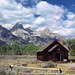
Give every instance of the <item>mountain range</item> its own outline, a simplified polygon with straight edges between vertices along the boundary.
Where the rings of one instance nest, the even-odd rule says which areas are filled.
[[[0,45],[7,44],[12,44],[16,43],[20,45],[27,44],[33,44],[37,46],[40,45],[42,46],[43,45],[46,43],[55,39],[60,40],[60,39],[67,40],[68,38],[62,36],[55,33],[53,33],[47,28],[45,28],[45,29],[41,31],[37,31],[31,28],[32,27],[24,28],[23,25],[19,22],[18,22],[9,30],[5,28],[0,25]]]

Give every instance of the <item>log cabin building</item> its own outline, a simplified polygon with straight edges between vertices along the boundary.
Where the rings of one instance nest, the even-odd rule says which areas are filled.
[[[68,59],[68,54],[69,50],[67,46],[63,45],[62,44],[62,39],[60,44],[57,40],[56,40],[49,42],[42,47],[42,48],[37,51],[37,59],[43,61],[48,61],[52,60],[54,62],[62,62],[66,61],[67,63]]]

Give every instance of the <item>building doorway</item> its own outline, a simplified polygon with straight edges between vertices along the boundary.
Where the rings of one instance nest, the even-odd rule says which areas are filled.
[[[56,53],[57,62],[58,61],[60,61],[60,53]]]

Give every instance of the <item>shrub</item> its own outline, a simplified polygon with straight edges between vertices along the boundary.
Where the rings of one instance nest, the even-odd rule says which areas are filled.
[[[57,65],[58,64],[51,61],[49,61],[48,64],[49,68],[55,68]]]
[[[23,66],[27,66],[27,63],[26,62],[21,65]]]
[[[39,65],[41,68],[53,68],[57,66],[57,64],[51,61],[47,61],[49,62],[44,62]]]
[[[26,72],[31,73],[32,69],[24,69],[24,72],[28,73]]]
[[[10,69],[6,68],[1,68],[0,71],[0,75],[17,75],[17,72],[14,70],[10,71]]]

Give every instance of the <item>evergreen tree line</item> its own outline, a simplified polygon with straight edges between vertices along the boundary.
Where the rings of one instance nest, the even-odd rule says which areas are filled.
[[[26,55],[31,54],[33,54],[31,55],[36,54],[37,50],[38,50],[42,47],[40,46],[35,46],[32,44],[26,44],[22,46],[21,46],[17,44],[14,44],[10,45],[1,45],[0,48],[0,55],[23,55],[28,54]],[[67,45],[70,51],[69,52],[70,56],[75,56],[75,39],[73,39],[71,40],[63,41],[63,44]]]
[[[0,55],[21,55],[28,54],[26,55],[31,54],[36,54],[37,50],[40,49],[41,46],[35,46],[32,44],[26,44],[22,46],[21,46],[17,44],[14,44],[10,45],[1,45],[0,48]]]
[[[63,43],[68,46],[68,47],[70,51],[69,50],[70,56],[75,56],[75,39],[71,39],[73,40],[68,40],[64,42]]]

